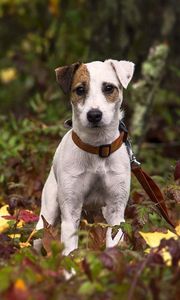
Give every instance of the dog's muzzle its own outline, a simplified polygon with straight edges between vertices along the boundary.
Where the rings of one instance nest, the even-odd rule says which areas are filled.
[[[90,123],[95,124],[101,121],[102,117],[102,112],[100,110],[96,109],[91,109],[87,114],[87,118]]]

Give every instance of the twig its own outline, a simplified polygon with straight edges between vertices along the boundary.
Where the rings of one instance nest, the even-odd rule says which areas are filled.
[[[128,298],[126,299],[131,300],[133,299],[133,295],[137,284],[139,278],[141,274],[145,268],[147,264],[148,263],[150,258],[152,254],[152,250],[147,257],[143,262],[141,265],[141,266],[134,277],[130,290],[128,294]]]

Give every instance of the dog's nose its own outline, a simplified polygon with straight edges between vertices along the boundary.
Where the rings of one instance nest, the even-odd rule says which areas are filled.
[[[96,123],[100,121],[102,118],[102,112],[100,110],[96,109],[94,109],[90,110],[87,114],[87,117],[88,121],[92,123]]]

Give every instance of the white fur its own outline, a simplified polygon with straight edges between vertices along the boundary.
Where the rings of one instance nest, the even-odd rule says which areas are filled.
[[[110,60],[105,61],[108,62],[113,63],[113,64],[115,68],[122,85],[126,89],[129,83],[132,78],[134,71],[134,67],[135,67],[134,63],[127,61],[119,61],[110,59]]]
[[[64,255],[68,255],[72,251],[78,247],[78,237],[76,233],[78,228],[83,206],[88,207],[92,203],[97,207],[101,207],[104,217],[109,225],[118,225],[124,221],[124,211],[128,200],[130,187],[130,163],[125,144],[107,158],[102,158],[96,155],[85,152],[75,145],[71,137],[71,129],[63,138],[56,151],[50,173],[44,187],[42,195],[42,203],[40,215],[44,216],[50,224],[54,224],[60,207],[61,217],[61,240],[64,245]],[[73,129],[84,142],[97,146],[104,144],[111,143],[118,137],[119,133],[118,127],[119,121],[122,117],[120,110],[122,99],[122,91],[119,87],[119,99],[112,103],[108,102],[102,92],[102,82],[108,82],[118,86],[119,84],[117,77],[111,66],[110,61],[103,62],[94,62],[86,64],[90,75],[90,89],[85,103],[80,103],[72,106],[73,114]],[[90,128],[87,118],[87,112],[93,108],[97,108],[101,110],[103,114],[100,128]],[[118,232],[113,240],[111,234],[112,228],[107,229],[106,246],[111,247],[117,244],[122,237],[122,230]],[[129,72],[129,62],[123,62],[122,67],[123,72]],[[41,217],[36,228],[39,229],[43,227]],[[127,86],[127,80],[123,80],[122,85]],[[117,74],[121,73],[118,66]],[[122,73],[119,78],[122,79]]]

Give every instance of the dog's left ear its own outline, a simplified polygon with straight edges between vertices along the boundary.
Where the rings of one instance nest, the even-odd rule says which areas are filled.
[[[127,87],[129,83],[132,78],[134,71],[134,67],[135,67],[134,63],[127,61],[120,61],[109,59],[110,60],[106,60],[107,63],[108,61],[111,65],[114,71],[115,72],[118,79],[124,88],[128,88]]]
[[[69,66],[65,66],[56,68],[55,71],[56,75],[56,79],[62,89],[65,94],[69,92],[70,92],[72,82],[74,74],[81,64],[80,61]]]

